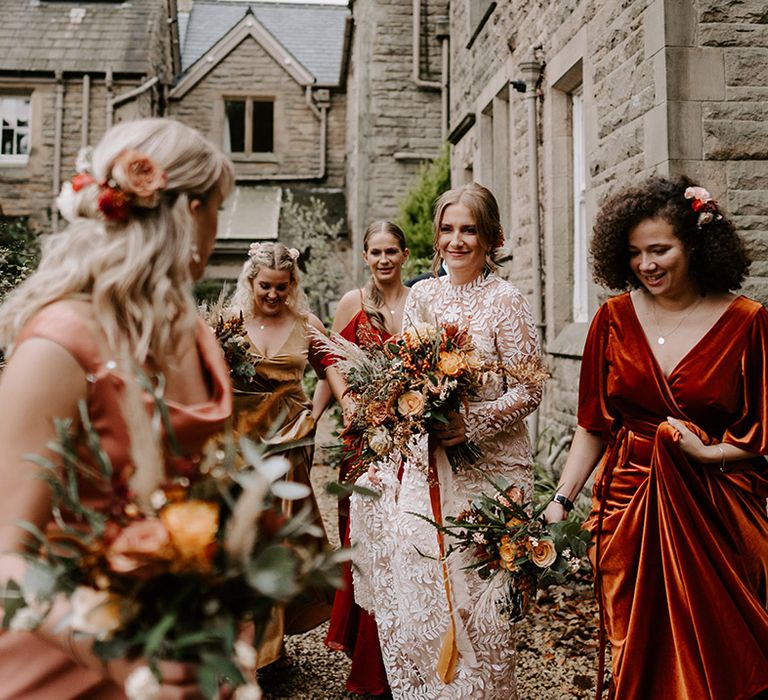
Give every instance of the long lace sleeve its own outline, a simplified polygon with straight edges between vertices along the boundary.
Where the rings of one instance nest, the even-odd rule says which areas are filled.
[[[435,314],[428,309],[428,300],[425,294],[427,288],[422,281],[414,285],[409,293],[404,306],[403,317],[403,330],[414,324],[424,322],[435,322]]]
[[[541,400],[541,381],[533,376],[540,365],[540,352],[535,324],[526,300],[518,290],[510,287],[494,298],[492,303],[496,324],[494,343],[498,359],[513,377],[507,379],[501,387],[503,392],[498,398],[470,402],[469,414],[465,417],[468,438],[473,441],[481,441],[497,434],[513,423],[519,421],[536,409]]]

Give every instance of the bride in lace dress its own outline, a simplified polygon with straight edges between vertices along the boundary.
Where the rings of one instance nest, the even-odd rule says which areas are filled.
[[[446,594],[436,528],[414,514],[433,516],[427,472],[428,459],[427,436],[422,436],[415,458],[404,463],[399,481],[400,463],[381,463],[357,482],[382,493],[377,501],[353,495],[351,505],[350,537],[356,547],[355,596],[358,603],[375,615],[386,669],[394,698],[409,700],[491,700],[516,698],[514,628],[496,609],[487,593],[488,583],[449,557],[450,594]],[[435,222],[436,265],[443,259],[450,275],[423,281],[414,287],[405,306],[405,325],[438,320],[468,328],[481,355],[510,367],[540,358],[535,325],[522,292],[495,275],[494,253],[503,241],[497,203],[488,189],[473,183],[445,193],[437,202]],[[467,413],[457,414],[449,424],[434,434],[444,448],[470,440],[480,447],[483,455],[475,467],[452,474],[450,467],[440,473],[440,497],[443,517],[459,515],[473,496],[489,490],[488,477],[506,479],[530,497],[532,486],[530,442],[523,419],[538,406],[541,395],[540,384],[515,383],[491,375]],[[459,656],[450,673],[438,672],[438,663],[449,628],[455,629],[455,647]]]

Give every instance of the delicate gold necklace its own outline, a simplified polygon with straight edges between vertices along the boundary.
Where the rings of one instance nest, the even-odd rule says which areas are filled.
[[[673,328],[669,332],[663,333],[658,323],[656,312],[656,302],[655,297],[651,297],[653,321],[658,335],[656,342],[660,345],[664,345],[667,339],[678,330],[686,319],[688,319],[695,310],[701,303],[704,300],[701,296],[698,300],[688,307],[687,311]]]
[[[384,299],[382,294],[382,302],[389,312],[394,317],[397,311],[397,308],[403,296],[403,289],[401,288],[395,303],[395,309],[389,306]]]

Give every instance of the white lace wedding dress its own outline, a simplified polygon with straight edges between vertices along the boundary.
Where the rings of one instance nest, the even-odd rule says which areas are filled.
[[[436,529],[412,513],[433,517],[426,474],[428,457],[425,437],[418,452],[422,457],[405,463],[400,482],[398,478],[399,464],[383,463],[378,468],[379,485],[373,485],[366,474],[357,482],[382,493],[377,501],[354,495],[351,500],[350,533],[355,552],[354,590],[357,603],[375,615],[387,674],[395,700],[509,700],[516,697],[514,665],[515,657],[514,627],[480,596],[488,587],[474,572],[467,572],[449,558],[458,632],[459,661],[454,680],[446,686],[436,674],[437,662],[450,617],[440,564]],[[437,321],[467,326],[480,353],[511,366],[539,357],[536,330],[526,300],[514,286],[492,274],[464,285],[452,285],[447,277],[426,280],[414,286],[405,305],[405,324]],[[483,455],[475,470],[465,470],[441,479],[443,517],[458,514],[477,493],[493,491],[485,477],[502,477],[530,495],[532,486],[530,442],[523,418],[536,408],[541,398],[540,385],[512,384],[490,375],[477,401],[472,402],[466,421],[468,437],[481,448]]]

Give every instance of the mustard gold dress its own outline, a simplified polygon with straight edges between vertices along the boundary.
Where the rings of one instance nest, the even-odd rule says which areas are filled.
[[[302,377],[309,362],[321,378],[325,376],[318,349],[310,346],[308,326],[304,319],[297,318],[285,342],[274,355],[268,356],[248,337],[250,353],[257,373],[247,384],[235,382],[234,411],[235,434],[247,437],[286,458],[292,464],[286,480],[305,484],[311,488],[310,473],[313,458],[315,422],[312,416],[312,405],[302,386]],[[313,628],[329,618],[333,595],[311,591],[284,609],[278,608],[259,648],[258,665],[262,667],[278,659],[282,654],[283,634],[297,634]],[[307,498],[283,503],[283,512],[288,516],[298,513],[307,504],[311,506],[314,522],[322,528],[322,519],[314,494]],[[326,546],[327,538],[322,538],[305,544],[319,548]]]

